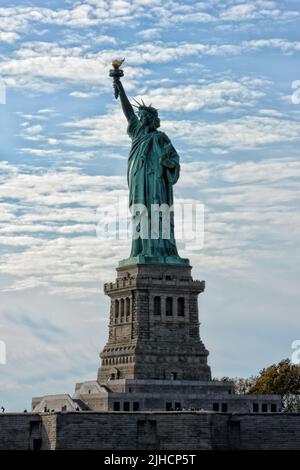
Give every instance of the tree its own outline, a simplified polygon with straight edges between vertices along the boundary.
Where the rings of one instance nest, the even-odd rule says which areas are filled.
[[[277,394],[282,396],[283,411],[294,412],[300,412],[300,364],[295,364],[291,363],[290,359],[285,359],[276,364],[274,364],[260,371],[260,375],[256,379],[252,387],[250,388],[249,393],[258,394]]]
[[[235,393],[239,395],[246,394],[250,393],[250,389],[254,384],[257,378],[257,377],[252,376],[248,378],[242,378],[236,377],[232,378],[226,377],[222,377],[221,380],[224,381],[233,382],[234,386],[234,389]]]
[[[283,411],[300,413],[300,364],[295,364],[291,363],[290,359],[284,359],[277,364],[274,364],[261,370],[258,376],[252,376],[248,378],[236,378],[222,377],[221,381],[233,382],[235,391],[235,393],[240,395],[247,394],[274,394],[282,396],[282,407]]]

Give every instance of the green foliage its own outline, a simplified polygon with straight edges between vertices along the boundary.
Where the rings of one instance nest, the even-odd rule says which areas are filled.
[[[289,412],[300,413],[300,365],[291,363],[290,359],[285,359],[276,364],[274,364],[260,371],[259,376],[252,376],[248,378],[237,378],[222,377],[221,381],[230,381],[234,383],[235,393],[240,394],[272,394],[281,395],[282,399],[282,408],[284,412]]]
[[[277,394],[283,397],[287,395],[300,395],[300,365],[291,363],[290,359],[285,359],[276,364],[274,364],[267,368],[262,370],[253,385],[250,389],[250,393],[257,394]]]

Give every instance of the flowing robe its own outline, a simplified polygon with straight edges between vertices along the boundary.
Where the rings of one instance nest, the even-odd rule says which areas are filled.
[[[178,256],[174,234],[174,213],[170,212],[169,225],[169,235],[166,239],[162,223],[162,212],[159,213],[159,231],[157,238],[151,238],[151,229],[154,225],[152,218],[151,205],[156,204],[161,205],[166,204],[173,209],[173,186],[178,180],[180,171],[179,156],[166,135],[162,132],[156,130],[148,132],[135,114],[129,121],[127,132],[132,140],[132,144],[128,160],[128,169],[127,176],[129,191],[129,206],[133,215],[133,222],[137,218],[135,208],[142,204],[145,208],[147,213],[142,215],[147,217],[148,231],[148,237],[145,239],[141,233],[141,217],[134,225],[139,236],[132,239],[132,244],[131,257],[140,255],[161,257],[172,256]],[[163,164],[163,154],[174,164],[173,168],[169,168]]]

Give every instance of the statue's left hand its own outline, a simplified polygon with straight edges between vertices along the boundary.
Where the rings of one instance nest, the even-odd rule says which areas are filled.
[[[169,168],[174,168],[175,164],[166,156],[162,156],[160,160],[161,165],[166,167]]]

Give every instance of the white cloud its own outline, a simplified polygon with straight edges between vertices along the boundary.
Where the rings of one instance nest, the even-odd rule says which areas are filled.
[[[149,4],[142,4],[136,1],[132,2],[120,1],[113,0],[108,2],[94,4],[87,2],[79,4],[77,2],[72,8],[66,9],[61,8],[55,9],[38,7],[22,6],[0,8],[0,27],[5,30],[27,32],[31,26],[39,24],[42,25],[56,25],[71,28],[89,28],[103,24],[116,25],[135,22],[138,18],[148,16]],[[155,6],[156,2],[152,1],[152,6]]]
[[[276,117],[284,117],[284,114],[281,112],[277,110],[273,109],[259,109],[258,112],[259,114],[264,115]]]
[[[53,108],[43,108],[39,110],[38,113],[41,114],[51,114],[56,111],[55,110],[54,108]]]
[[[146,40],[156,39],[160,37],[161,32],[159,28],[150,28],[137,32],[137,36],[142,38]]]
[[[110,114],[98,116],[91,118],[85,118],[85,119],[67,122],[63,125],[67,128],[74,129],[65,139],[65,143],[71,145],[81,147],[89,147],[107,145],[117,147],[128,147],[129,141],[128,137],[126,133],[127,124],[124,116],[120,109],[113,109]]]
[[[40,134],[44,128],[43,127],[43,126],[38,124],[34,125],[29,125],[29,123],[28,122],[24,122],[22,127],[23,127],[22,133],[20,134],[23,139],[33,141],[39,141],[43,139],[43,136]]]
[[[80,175],[78,171],[46,172],[34,174],[17,172],[15,167],[3,163],[0,176],[1,188],[1,198],[10,200],[13,195],[13,201],[1,206],[0,219],[0,246],[10,248],[9,253],[2,252],[0,273],[11,276],[12,282],[2,289],[7,291],[42,286],[63,293],[68,290],[70,295],[87,298],[88,289],[94,289],[94,285],[105,273],[105,265],[109,267],[113,262],[117,263],[117,257],[123,249],[125,258],[128,247],[125,241],[122,246],[113,240],[100,239],[96,237],[96,228],[99,221],[96,212],[96,208],[113,203],[110,191],[113,187],[115,196],[127,197],[125,190],[125,178],[113,177]],[[99,272],[99,257],[94,257],[97,252],[103,258],[101,272]],[[88,284],[84,290],[82,284]],[[14,247],[19,248],[14,253]]]
[[[245,83],[231,80],[225,80],[203,84],[205,85],[198,84],[186,86],[185,85],[168,87],[163,88],[159,87],[148,91],[147,95],[142,95],[142,99],[147,100],[155,104],[156,103],[160,110],[185,111],[194,111],[208,107],[214,107],[226,106],[227,112],[233,108],[244,106],[246,107],[255,105],[258,99],[263,97],[264,93],[261,88],[251,87],[249,83]]]
[[[224,170],[222,174],[225,181],[232,183],[238,183],[242,184],[260,182],[266,182],[273,183],[279,181],[283,181],[286,179],[293,179],[295,178],[300,179],[300,162],[297,160],[287,158],[285,159],[279,159],[265,160],[257,162],[236,163],[234,166]]]
[[[225,20],[235,21],[239,20],[247,20],[252,19],[257,17],[259,13],[254,5],[255,4],[244,3],[242,4],[232,6],[226,10],[221,13],[221,18]]]
[[[86,0],[85,2],[75,3],[68,9],[61,8],[55,9],[32,6],[21,6],[0,8],[0,29],[5,32],[26,33],[33,27],[54,25],[74,29],[85,29],[103,25],[118,26],[137,24],[142,20],[147,20],[156,27],[171,27],[175,24],[200,23],[206,24],[210,22],[220,24],[225,21],[238,22],[256,19],[266,19],[282,22],[299,18],[299,12],[295,10],[290,10],[281,7],[281,2],[253,1],[234,5],[230,2],[198,2],[187,5],[178,4],[177,2],[156,0],[151,2],[147,1],[134,0],[130,2],[123,0],[109,0],[105,2],[94,2]],[[101,42],[113,42],[109,35],[100,35]]]
[[[31,41],[24,44],[10,56],[5,58],[0,65],[0,72],[6,85],[10,87],[15,87],[32,90],[36,92],[49,92],[78,83],[96,87],[102,92],[108,91],[111,87],[111,79],[107,76],[112,56],[120,55],[120,51],[114,48],[91,52],[91,43],[66,47],[54,42]],[[147,42],[128,46],[122,45],[122,53],[126,58],[126,81],[128,89],[132,89],[137,82],[151,72],[141,65],[148,64],[150,68],[154,64],[182,61],[186,58],[199,58],[205,56],[233,56],[269,48],[279,49],[284,53],[294,53],[300,50],[299,42],[293,42],[283,39],[256,39],[234,44],[180,42],[176,44],[163,42]]]
[[[87,52],[85,47],[62,47],[55,43],[49,42],[33,42],[23,44],[21,48],[16,51],[14,56],[6,58],[0,65],[0,72],[3,78],[3,82],[8,86],[31,90],[41,92],[52,92],[67,85],[79,83],[82,84],[95,85],[100,92],[111,90],[111,80],[108,76],[108,72],[114,51],[106,51],[95,53]],[[146,74],[148,70],[130,66],[126,67],[127,88],[132,88],[132,79],[138,76],[140,77]]]
[[[168,26],[173,23],[184,23],[182,24],[191,23],[203,23],[203,24],[217,21],[216,17],[208,13],[199,11],[193,11],[195,12],[179,14],[175,13],[161,20],[160,23],[164,26]]]
[[[287,10],[286,7],[282,8],[282,2],[266,1],[253,1],[243,2],[238,3],[240,4],[230,6],[224,9],[220,14],[220,19],[227,21],[245,21],[259,19],[267,19],[279,21],[286,21],[294,19],[299,17],[299,12],[296,10]]]
[[[96,96],[100,93],[90,92],[74,91],[69,94],[69,96],[70,96],[81,99],[91,98]]]
[[[15,42],[19,39],[20,39],[20,35],[14,32],[10,32],[0,31],[0,42],[8,43],[11,44]]]
[[[165,121],[163,125],[166,130],[171,134],[176,135],[176,140],[182,140],[190,144],[200,146],[225,148],[234,150],[247,149],[252,149],[256,147],[284,142],[297,142],[300,138],[300,123],[297,121],[278,119],[272,117],[247,116],[237,119],[230,119],[226,121],[212,124],[205,122],[183,120],[181,121]]]
[[[224,150],[234,150],[251,149],[261,146],[287,142],[297,142],[300,138],[300,123],[294,120],[282,119],[271,116],[254,116],[249,115],[236,119],[230,119],[219,122],[210,123],[205,121],[196,120],[163,120],[161,124],[161,130],[167,132],[170,138],[176,138],[176,142],[183,142],[196,147],[207,147]],[[75,130],[66,137],[65,143],[84,148],[99,146],[129,147],[129,139],[126,133],[127,123],[120,110],[116,109],[109,114],[65,123],[65,127]],[[171,95],[171,101],[175,97]],[[179,106],[183,106],[181,101]],[[167,98],[165,103],[167,107]]]
[[[277,38],[272,38],[270,39],[257,39],[253,40],[245,41],[241,44],[249,51],[254,51],[266,48],[280,49],[282,52],[287,53],[300,52],[300,41],[290,41],[285,39]]]

